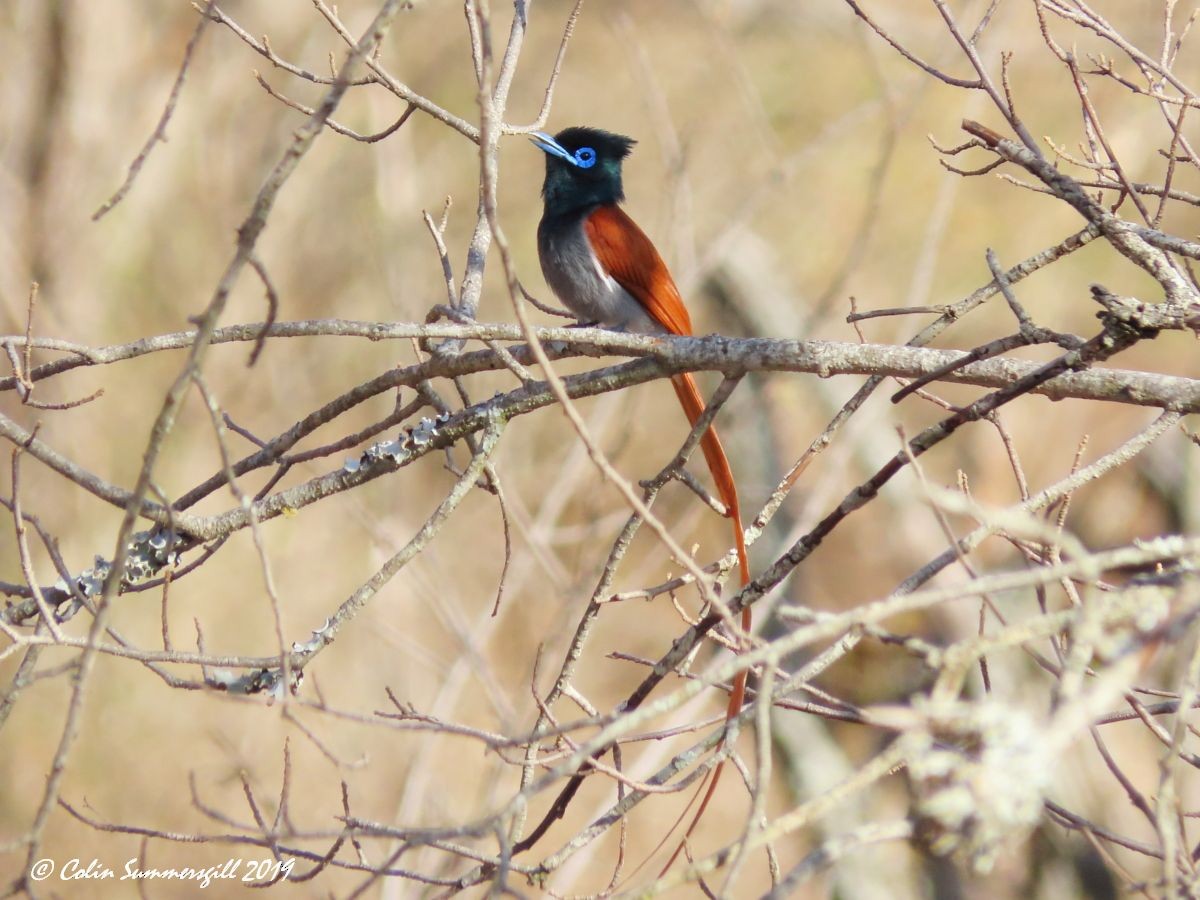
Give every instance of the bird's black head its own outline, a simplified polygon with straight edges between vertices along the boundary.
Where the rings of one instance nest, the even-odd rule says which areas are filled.
[[[624,199],[622,184],[622,162],[636,142],[625,136],[590,127],[569,127],[552,137],[544,133],[537,133],[530,140],[546,153],[546,174],[542,192],[547,216],[602,204],[615,203]]]

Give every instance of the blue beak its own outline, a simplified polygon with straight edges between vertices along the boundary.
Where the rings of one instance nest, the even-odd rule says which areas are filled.
[[[564,148],[553,139],[549,134],[542,132],[536,132],[530,138],[531,142],[540,149],[546,153],[563,159],[573,165],[578,166],[578,161]]]

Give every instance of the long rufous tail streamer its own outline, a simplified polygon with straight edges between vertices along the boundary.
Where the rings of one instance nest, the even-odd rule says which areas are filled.
[[[681,296],[665,264],[647,236],[618,205],[601,205],[590,213],[583,225],[590,246],[604,272],[640,302],[647,315],[667,332],[678,336],[689,336],[693,334],[690,318]],[[750,584],[750,572],[737,492],[731,468],[715,428],[711,424],[701,439],[701,447],[721,500],[733,525],[741,585]],[[694,426],[707,408],[691,373],[673,376],[672,384],[689,422]],[[723,767],[723,761],[714,769],[698,810],[666,868],[672,864],[698,823],[714,793]],[[736,676],[730,696],[726,721],[732,720],[743,708],[748,674],[743,671]],[[751,611],[746,607],[741,614],[741,627],[745,632],[751,628]]]
[[[751,578],[737,491],[730,464],[715,428],[710,426],[701,439],[701,447],[721,500],[725,506],[733,527],[738,559],[741,586],[749,585]],[[694,425],[705,411],[705,405],[693,376],[689,372],[672,378],[672,385],[690,423]],[[663,873],[671,867],[701,819],[717,787],[724,765],[724,760],[716,766],[706,788],[701,784],[703,795],[700,805],[679,844],[664,868]],[[726,712],[726,723],[736,717],[744,705],[748,673],[745,669],[735,677]],[[752,624],[751,608],[745,607],[741,613],[741,628],[747,633]]]

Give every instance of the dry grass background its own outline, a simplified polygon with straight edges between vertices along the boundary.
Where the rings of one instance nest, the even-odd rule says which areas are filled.
[[[927,78],[866,32],[842,3],[635,1],[585,5],[554,100],[549,130],[588,122],[639,138],[626,172],[629,210],[655,239],[685,291],[698,331],[851,340],[848,297],[864,308],[950,302],[988,281],[985,247],[1009,266],[1080,227],[1065,205],[989,177],[964,180],[942,170],[924,135],[957,144],[963,116],[1000,125],[980,99]],[[171,125],[126,200],[97,224],[89,216],[116,187],[158,117],[197,17],[190,5],[8,0],[0,19],[0,333],[23,332],[29,281],[41,282],[35,333],[98,346],[181,329],[208,300],[254,192],[301,118],[256,85],[252,70],[305,104],[321,91],[284,76],[215,24],[204,35]],[[602,482],[561,415],[549,410],[517,421],[495,458],[515,514],[516,552],[501,614],[489,617],[504,550],[495,500],[476,491],[424,554],[397,576],[310,670],[302,695],[363,714],[388,707],[385,686],[426,713],[514,735],[534,721],[530,682],[539,646],[550,676],[627,509]],[[292,819],[306,826],[336,828],[343,779],[360,818],[413,825],[455,823],[489,811],[515,787],[516,770],[465,739],[369,727],[303,709],[297,713],[321,747],[267,704],[170,689],[134,662],[100,659],[62,797],[101,819],[181,832],[223,831],[192,804],[189,776],[206,804],[246,822],[241,774],[273,815],[285,740],[293,757]],[[453,198],[446,241],[459,274],[473,221],[479,168],[475,146],[422,114],[377,145],[324,134],[282,194],[258,248],[279,290],[282,317],[419,321],[443,295],[440,268],[420,213]],[[290,640],[301,639],[414,532],[454,480],[438,456],[264,528]],[[274,434],[333,395],[413,356],[406,343],[323,338],[271,341],[255,370],[242,343],[215,347],[206,367],[211,386],[235,421],[256,434]],[[942,897],[955,876],[965,896],[1089,896],[1086,841],[1047,825],[979,877],[899,845],[861,850],[802,896]],[[103,386],[104,397],[72,412],[38,413],[0,395],[0,408],[107,481],[132,486],[153,415],[182,357],[156,354],[55,379],[42,399],[74,397]],[[791,599],[827,611],[882,596],[946,545],[911,472],[891,484],[871,513],[849,521],[785,585]],[[752,377],[721,417],[747,509],[757,505],[860,380],[775,375]],[[1078,494],[1068,526],[1092,548],[1195,526],[1197,451],[1176,431],[1143,458]],[[211,653],[270,654],[277,645],[250,533],[241,532],[206,566],[171,587],[169,625],[178,646],[192,646],[198,620]],[[898,448],[897,424],[911,435],[941,414],[919,400],[892,407],[882,391],[811,469],[752,555],[764,565]],[[1111,449],[1154,417],[1143,408],[1025,398],[1003,413],[1034,490],[1066,474],[1085,434],[1085,462]],[[411,87],[473,122],[478,114],[462,4],[427,2],[401,15],[385,42],[384,59]],[[65,675],[31,685],[0,734],[0,842],[23,834],[40,800],[71,684]],[[1074,147],[1080,137],[1077,97],[1038,35],[1030,3],[1004,3],[987,46],[1014,50],[1013,91],[1032,132]],[[580,404],[623,473],[643,478],[665,463],[687,431],[668,391],[659,383]],[[603,612],[579,686],[603,710],[625,697],[644,672],[602,655],[612,649],[657,659],[681,628],[670,602],[614,604]],[[782,725],[770,810],[780,812],[877,752],[877,733],[815,719]],[[1085,286],[1094,281],[1134,294],[1151,284],[1100,241],[1020,285],[1019,295],[1041,324],[1086,333],[1094,321]],[[120,513],[26,460],[21,494],[78,569],[111,552]],[[522,136],[500,142],[500,211],[524,284],[546,300],[534,246],[543,158]],[[343,47],[309,2],[229,0],[224,9],[283,56],[319,71]],[[982,502],[1014,503],[1018,489],[995,431],[977,424],[921,461],[934,483],[953,484],[960,469]],[[901,703],[928,684],[924,669],[895,650],[864,644],[818,682],[855,703]],[[1100,820],[1148,835],[1086,739],[1055,775],[1057,797]],[[204,405],[191,396],[166,447],[155,481],[174,497],[220,467]],[[536,116],[570,3],[536,2],[507,121]],[[1161,177],[1150,111],[1105,84],[1093,93],[1123,162],[1141,179]],[[46,833],[45,856],[120,865],[139,853],[139,837],[98,832],[56,811]],[[959,71],[959,58],[926,2],[876,3],[879,17],[931,59]],[[677,485],[663,496],[658,512],[707,560],[726,548],[726,526]],[[1193,339],[1171,333],[1118,359],[1118,365],[1200,377]],[[616,846],[612,834],[566,864],[549,885],[560,894],[596,891],[606,884]],[[1123,724],[1105,732],[1120,763],[1145,788],[1155,784],[1158,756],[1144,728]],[[695,840],[702,852],[739,830],[748,800],[731,774]],[[385,128],[403,108],[382,90],[353,90],[335,118],[365,132]],[[157,644],[159,595],[122,596],[112,622],[138,643]],[[687,799],[667,794],[631,817],[631,857],[639,861]],[[150,866],[207,864],[260,851],[155,841],[146,853]],[[995,302],[952,329],[943,345],[967,348],[1009,330],[1008,311]],[[993,659],[992,680],[1006,696],[1043,702],[1031,664],[1014,654]],[[901,815],[908,799],[895,779],[842,812],[852,823]],[[906,623],[934,641],[971,634],[977,611],[955,606]],[[673,569],[644,535],[617,587],[652,585]],[[562,841],[611,802],[611,785],[589,782],[552,840]],[[1106,3],[1133,40],[1154,47],[1160,25],[1149,4]],[[262,321],[265,307],[258,281],[241,278],[222,323]],[[346,895],[362,876],[329,870],[312,883],[271,888],[289,896]],[[479,317],[509,322],[512,311],[493,261]],[[903,342],[922,317],[865,322],[870,341]],[[667,741],[633,751],[628,766],[644,774],[685,744]],[[135,896],[128,883],[51,887],[60,896]],[[11,526],[0,529],[0,579],[21,581]],[[345,0],[338,11],[356,34],[372,17],[376,2]],[[813,845],[815,833],[797,832],[777,845],[785,869]],[[715,714],[723,700],[708,696],[673,715],[677,723]],[[756,859],[737,894],[754,897],[770,884]],[[1013,550],[997,542],[980,552],[985,565],[1015,565]],[[1200,225],[1194,206],[1163,227],[1187,236]],[[195,896],[195,887],[153,884],[150,896]],[[0,857],[4,881],[17,876],[23,853]],[[379,896],[416,896],[418,888],[391,880]],[[362,425],[389,408],[382,397],[354,417]],[[1194,82],[1200,63],[1194,51],[1178,67]],[[410,868],[433,865],[427,852],[404,858]],[[201,511],[231,506],[219,493]],[[47,652],[46,668],[73,656]],[[945,388],[952,401],[977,392]],[[294,478],[327,470],[320,460]],[[56,577],[39,557],[43,584]]]

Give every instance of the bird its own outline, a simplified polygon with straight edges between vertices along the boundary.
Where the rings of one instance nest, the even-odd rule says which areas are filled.
[[[629,137],[593,127],[574,126],[552,135],[537,131],[529,139],[546,154],[546,169],[542,192],[544,208],[537,232],[539,259],[544,278],[555,295],[580,322],[621,331],[652,335],[693,335],[690,316],[670,272],[649,237],[621,207],[624,198],[622,168],[636,141]],[[715,425],[711,424],[701,438],[701,450],[732,525],[741,586],[751,583],[750,570],[735,478]],[[694,426],[707,408],[692,373],[682,373],[670,380],[689,423]],[[744,670],[735,680],[727,708],[727,721],[737,715],[744,703],[747,674]],[[695,828],[715,791],[723,763],[716,767],[700,805],[684,837],[685,841]],[[752,624],[750,607],[742,609],[741,628],[748,632]]]

